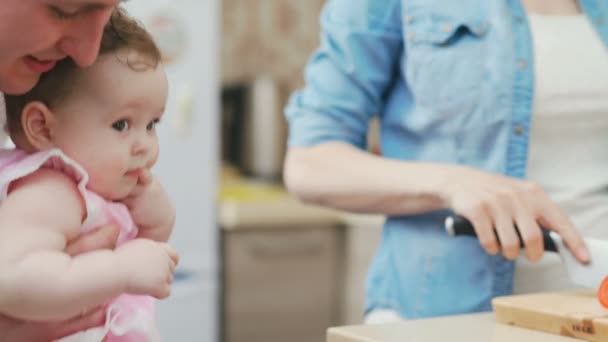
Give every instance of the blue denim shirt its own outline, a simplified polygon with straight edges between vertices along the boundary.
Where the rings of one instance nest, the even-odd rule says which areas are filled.
[[[286,109],[290,131],[289,146],[308,146],[330,141],[343,141],[364,149],[368,122],[374,116],[380,117],[382,153],[388,158],[462,164],[488,171],[521,178],[525,178],[533,95],[533,52],[526,14],[519,0],[329,0],[322,13],[322,42],[306,68],[306,87],[293,95]],[[388,308],[396,310],[405,317],[413,318],[489,310],[491,297],[512,293],[513,262],[486,254],[476,239],[448,237],[443,230],[444,211],[416,216],[390,217],[386,220],[382,241],[371,267],[367,282],[367,309]],[[580,5],[608,47],[608,0],[580,0]]]

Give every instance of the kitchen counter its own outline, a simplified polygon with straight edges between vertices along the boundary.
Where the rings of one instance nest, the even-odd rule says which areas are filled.
[[[328,328],[327,337],[327,342],[511,342],[515,341],[520,342],[571,342],[580,340],[502,324],[496,324],[493,313],[462,315],[407,321],[396,323],[373,325],[363,325]]]
[[[281,228],[296,227],[304,225],[310,226],[323,225],[329,227],[333,224],[355,225],[362,226],[381,226],[384,219],[382,215],[372,215],[352,214],[315,205],[303,203],[288,193],[285,188],[280,185],[238,179],[231,181],[223,182],[218,199],[218,219],[221,229],[230,231],[235,230],[244,230],[264,228]]]
[[[278,185],[239,179],[235,181],[223,182],[219,196],[218,220],[222,230],[239,230],[264,227],[265,228],[281,228],[302,225],[310,225],[339,222],[339,215],[336,211],[316,206],[304,204],[288,194],[284,187]]]

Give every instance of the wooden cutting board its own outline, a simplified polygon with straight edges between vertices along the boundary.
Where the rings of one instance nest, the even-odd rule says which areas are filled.
[[[579,290],[565,292],[543,293],[497,297],[492,302],[497,322],[546,332],[565,336],[578,338],[583,340],[601,342],[608,341],[608,309],[603,308],[598,301],[595,292],[590,290]]]

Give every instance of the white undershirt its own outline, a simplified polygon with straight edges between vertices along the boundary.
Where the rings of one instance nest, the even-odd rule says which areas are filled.
[[[586,236],[608,239],[608,50],[585,15],[561,16],[546,16],[531,14],[529,18],[533,40],[535,70],[534,101],[527,176],[542,186],[548,194],[570,217],[579,230]],[[548,255],[538,264],[532,265],[520,259],[517,266],[515,287],[517,292],[568,288],[573,286],[568,282],[557,255]]]

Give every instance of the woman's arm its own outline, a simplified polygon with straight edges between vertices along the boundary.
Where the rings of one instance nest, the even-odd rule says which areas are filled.
[[[520,254],[520,242],[514,227],[518,226],[525,245],[525,254],[531,260],[538,260],[543,254],[542,236],[540,226],[553,230],[560,234],[580,262],[588,262],[589,256],[582,238],[565,213],[549,198],[541,187],[534,183],[457,165],[393,160],[371,155],[344,143],[332,142],[305,148],[289,148],[284,171],[287,188],[303,200],[351,211],[397,215],[417,214],[444,208],[453,210],[472,222],[481,244],[488,253],[493,254],[500,252],[509,259],[514,259]],[[498,246],[497,234],[501,244]]]
[[[92,311],[62,322],[37,322],[16,320],[7,316],[0,316],[0,341],[54,341],[63,337],[68,336],[77,332],[104,325],[106,314],[104,307],[99,307]]]
[[[326,3],[321,16],[322,33],[320,47],[310,59],[305,71],[306,87],[294,93],[285,110],[289,126],[289,147],[284,170],[287,187],[303,199],[351,211],[389,214],[423,212],[438,208],[442,205],[441,200],[424,184],[416,184],[416,188],[410,187],[406,193],[395,186],[394,179],[402,177],[400,173],[405,167],[401,162],[382,159],[363,152],[370,119],[385,108],[386,95],[399,77],[399,65],[405,53],[404,47],[401,4],[399,0],[380,1],[368,0],[337,0]],[[413,173],[423,172],[425,167],[421,165],[406,170]],[[375,176],[376,171],[383,176]]]
[[[330,142],[311,147],[289,147],[285,163],[284,176],[287,188],[302,200],[354,212],[394,215],[417,214],[445,208],[446,202],[439,190],[446,179],[450,167],[435,164],[415,162],[406,162],[383,158],[360,150],[348,144],[337,142]]]

